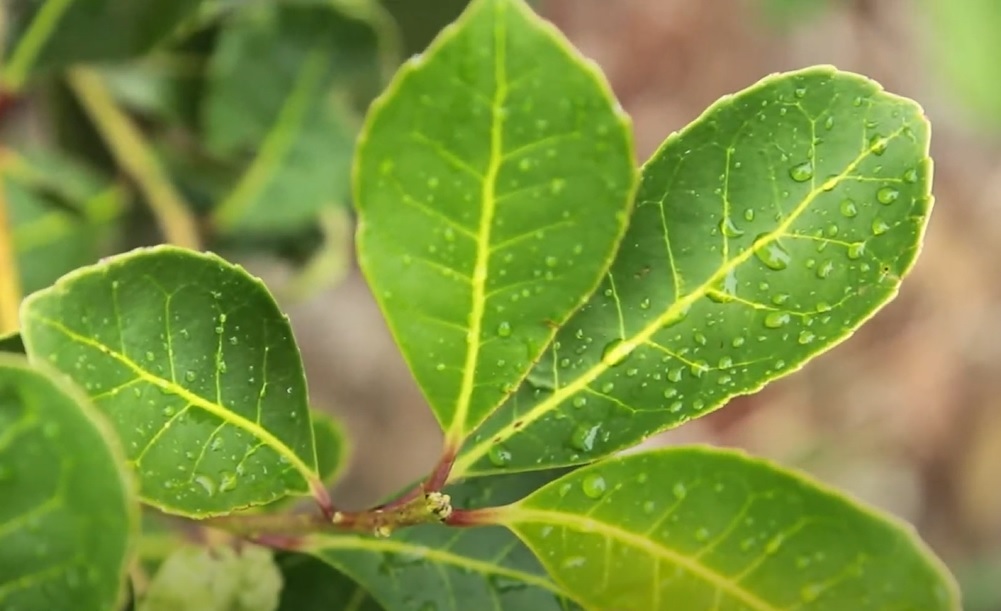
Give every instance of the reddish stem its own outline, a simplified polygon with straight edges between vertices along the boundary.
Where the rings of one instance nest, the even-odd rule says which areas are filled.
[[[493,525],[499,523],[497,519],[501,512],[501,508],[494,507],[469,510],[456,509],[443,521],[447,525],[457,527],[469,527]]]
[[[333,503],[328,491],[321,481],[311,482],[312,493],[314,498],[322,513],[326,519],[331,521],[337,510]]]
[[[431,492],[439,492],[445,485],[448,481],[453,466],[456,459],[458,444],[452,444],[446,441],[442,456],[435,468],[424,483],[423,490]]]

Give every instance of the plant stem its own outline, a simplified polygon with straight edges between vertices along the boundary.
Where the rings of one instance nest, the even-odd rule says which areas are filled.
[[[20,280],[13,237],[12,226],[9,220],[5,194],[5,185],[2,174],[0,174],[0,335],[18,331],[19,326],[18,313],[21,297],[21,291]]]
[[[161,231],[166,242],[194,250],[200,250],[200,237],[188,205],[170,181],[164,170],[138,128],[126,113],[119,108],[97,72],[87,68],[77,68],[68,73],[68,82],[105,141],[119,165],[139,187],[158,222]]]
[[[450,496],[431,492],[392,508],[385,508],[356,512],[345,512],[337,511],[329,518],[321,514],[238,514],[211,518],[201,521],[203,525],[222,529],[231,533],[263,542],[270,540],[280,541],[315,533],[336,530],[388,536],[395,530],[402,527],[444,522],[452,513]]]
[[[461,444],[452,444],[447,441],[441,458],[435,468],[425,482],[424,489],[430,491],[440,491],[448,481],[457,453],[457,447]]]

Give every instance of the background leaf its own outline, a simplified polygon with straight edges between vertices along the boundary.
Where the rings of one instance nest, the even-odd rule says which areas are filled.
[[[359,144],[355,170],[355,199],[360,215],[358,246],[361,265],[400,346],[440,423],[456,441],[477,424],[510,392],[553,334],[552,326],[565,320],[597,282],[622,232],[635,176],[628,124],[599,73],[579,58],[558,32],[534,16],[522,2],[514,0],[475,0],[461,18],[437,38],[426,54],[405,63],[385,95],[372,108]]]
[[[213,213],[216,224],[226,232],[250,231],[267,232],[296,230],[316,221],[320,209],[345,203],[349,188],[349,168],[355,131],[351,109],[351,96],[360,89],[374,90],[381,64],[379,32],[370,11],[347,11],[334,2],[265,3],[239,11],[225,20],[208,71],[206,98],[203,105],[203,133],[207,147],[217,156],[245,159],[245,169]]]
[[[201,0],[148,0],[141,2],[126,0],[13,0],[11,7],[12,26],[6,65],[1,73],[3,82],[15,88],[27,77],[44,71],[58,69],[78,63],[121,60],[142,54],[168,35],[196,9]]]
[[[672,448],[607,460],[578,470],[546,486],[516,504],[500,510],[499,520],[510,527],[537,553],[553,576],[592,609],[754,609],[869,610],[884,609],[959,610],[958,594],[949,574],[905,524],[887,519],[801,477],[736,452],[703,448]]]
[[[4,609],[76,609],[82,611],[107,611],[120,602],[122,586],[138,521],[138,508],[117,440],[79,391],[31,368],[23,357],[0,354],[0,500],[0,606]]]
[[[27,294],[51,285],[60,276],[80,266],[90,264],[111,252],[113,242],[118,236],[118,222],[125,208],[125,193],[121,186],[102,179],[92,171],[68,159],[55,155],[31,154],[4,164],[1,180],[13,227],[13,240],[23,292]]]
[[[868,79],[824,66],[767,78],[735,96],[722,99],[681,132],[670,137],[646,165],[629,231],[604,284],[563,328],[521,388],[477,434],[457,460],[455,473],[538,468],[589,461],[635,444],[651,434],[709,413],[735,395],[755,392],[768,381],[792,371],[843,339],[897,293],[901,279],[914,263],[931,206],[927,124],[916,103],[886,93]]]
[[[19,333],[12,333],[10,334],[0,336],[0,352],[7,353],[24,354],[24,347]]]
[[[306,554],[284,553],[276,556],[276,561],[282,574],[284,584],[282,590],[278,611],[383,611],[383,607],[376,602],[373,597],[354,581],[322,561]]]
[[[302,366],[289,323],[259,280],[217,257],[165,246],[134,251],[77,271],[61,279],[54,287],[33,294],[22,305],[22,334],[31,359],[48,361],[82,385],[122,438],[129,460],[139,475],[142,500],[165,511],[197,517],[226,513],[241,507],[266,503],[293,493],[306,493],[316,482],[314,445]]]
[[[546,575],[538,561],[513,534],[503,527],[459,529],[436,526],[422,526],[403,530],[387,540],[348,534],[313,537],[306,550],[351,578],[368,591],[387,611],[410,611],[414,609],[433,608],[442,611],[464,611],[468,609],[495,609],[499,611],[562,611],[579,609]],[[455,506],[466,508],[489,506],[510,502],[522,497],[562,472],[545,471],[526,474],[475,479],[447,490]]]
[[[331,415],[325,412],[313,410],[311,416],[313,428],[315,449],[317,458],[317,472],[321,480],[329,485],[335,482],[341,475],[347,466],[350,453],[350,443],[340,422]]]

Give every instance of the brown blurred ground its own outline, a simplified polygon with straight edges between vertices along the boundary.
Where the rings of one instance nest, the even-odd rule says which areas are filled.
[[[917,524],[921,534],[951,563],[1001,546],[1001,214],[1001,138],[978,133],[937,80],[922,42],[930,34],[906,0],[835,2],[832,10],[784,31],[770,27],[751,0],[548,0],[541,7],[581,49],[606,71],[624,107],[633,115],[640,158],[646,157],[668,133],[684,126],[719,96],[742,89],[771,72],[826,62],[871,76],[891,91],[919,99],[932,120],[936,206],[923,255],[897,300],[847,342],[790,378],[774,383],[758,396],[734,401],[728,408],[672,432],[656,442],[701,441],[738,446],[809,471]],[[354,465],[338,492],[352,505],[369,502],[427,471],[438,455],[438,431],[392,342],[363,281],[355,271],[345,283],[308,303],[290,306],[316,400],[342,413],[357,441]]]

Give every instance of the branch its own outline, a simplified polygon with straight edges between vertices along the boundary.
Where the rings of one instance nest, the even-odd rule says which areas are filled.
[[[200,250],[200,237],[188,205],[173,185],[140,131],[127,114],[118,107],[97,72],[92,69],[78,68],[68,72],[68,82],[110,149],[118,164],[137,185],[151,208],[166,242],[194,250]]]

